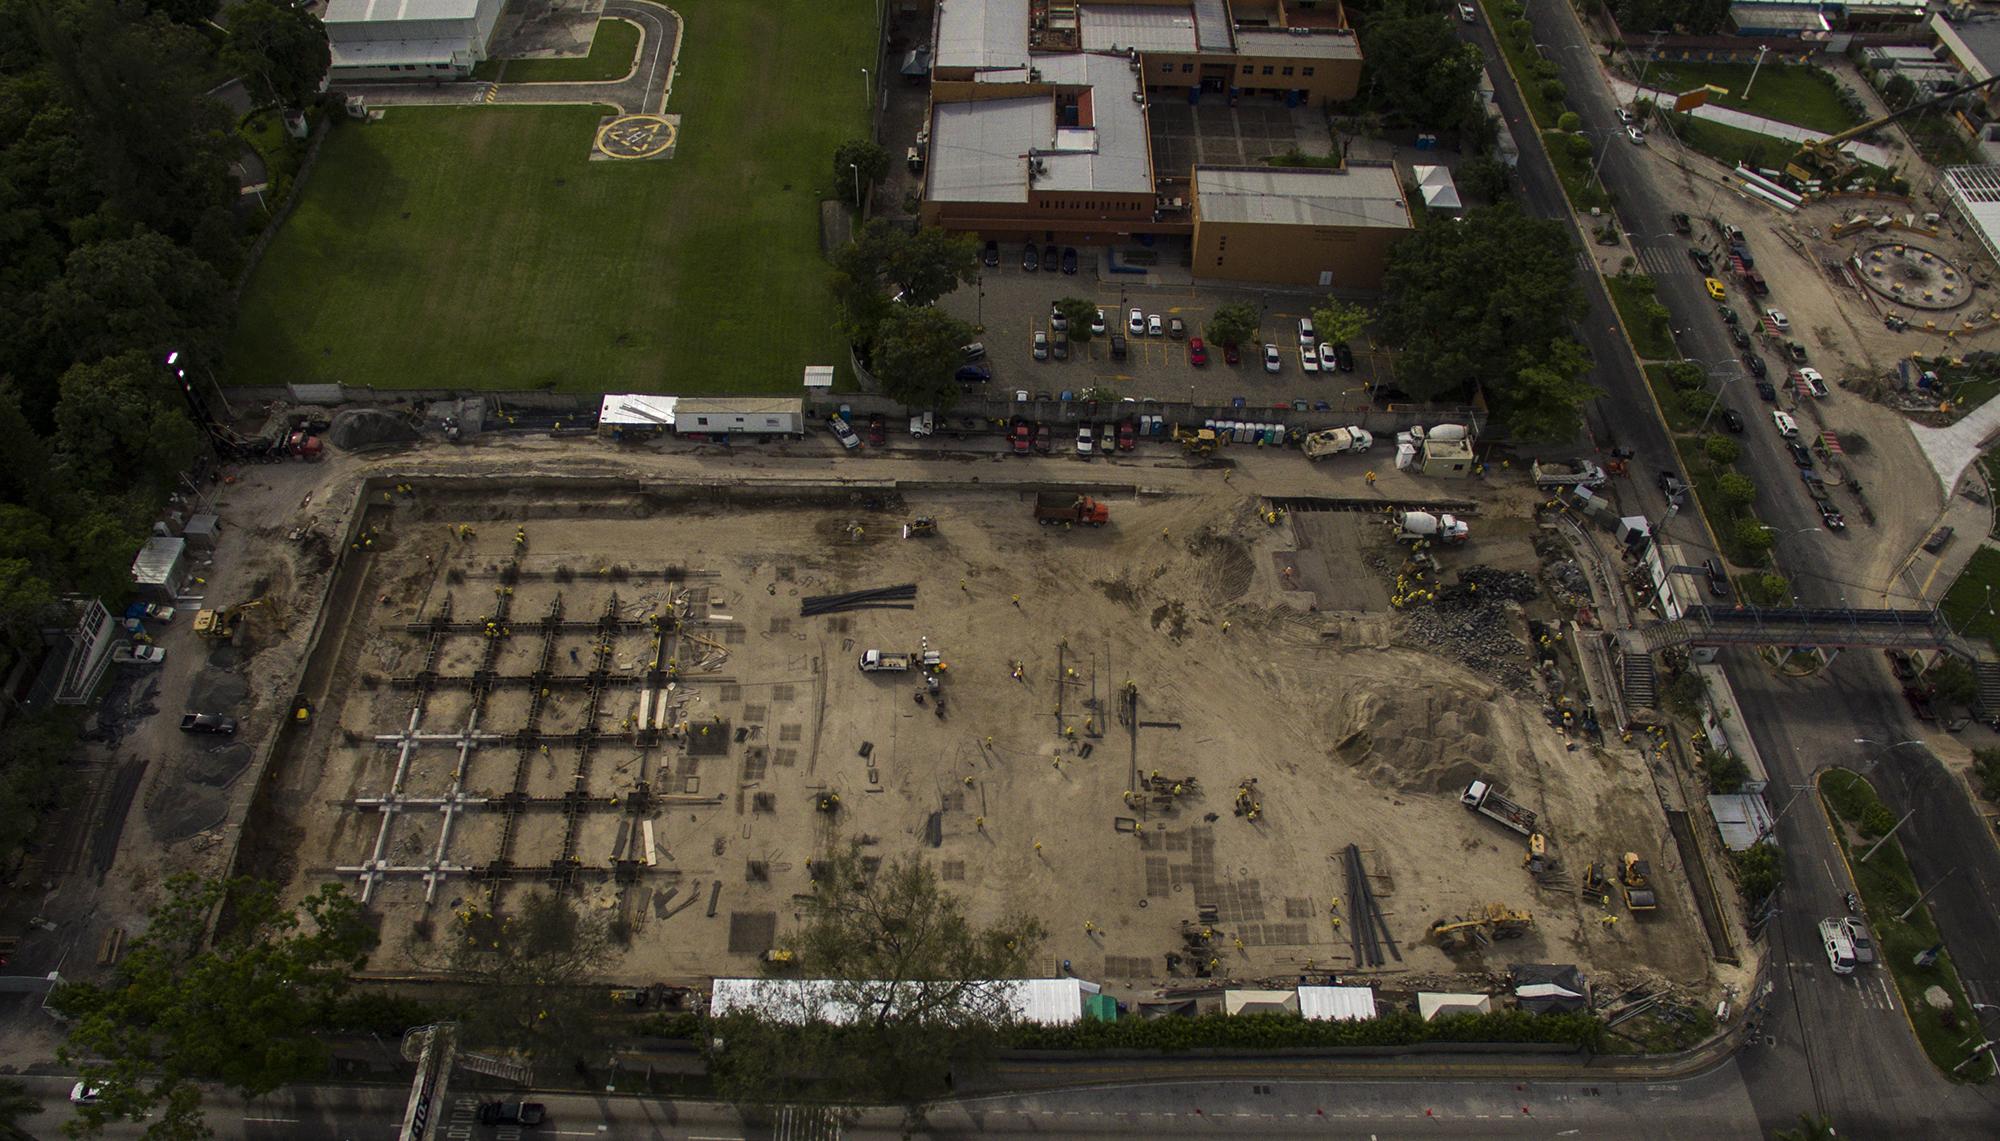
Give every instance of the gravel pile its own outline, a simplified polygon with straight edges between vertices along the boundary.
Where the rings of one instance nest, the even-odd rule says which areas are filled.
[[[1434,605],[1413,607],[1407,611],[1402,635],[1407,641],[1442,653],[1512,689],[1524,691],[1533,687],[1525,644],[1513,633],[1516,622],[1514,605],[1534,599],[1540,592],[1532,576],[1478,565],[1461,571],[1455,583],[1439,587]]]
[[[408,446],[419,439],[418,430],[403,416],[379,408],[343,409],[334,416],[326,438],[335,446],[349,452]]]

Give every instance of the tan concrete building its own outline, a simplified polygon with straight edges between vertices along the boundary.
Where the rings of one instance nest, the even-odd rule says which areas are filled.
[[[1353,164],[1343,169],[1316,168],[1196,166],[1193,184],[1193,272],[1200,277],[1352,290],[1377,289],[1381,284],[1391,246],[1415,227],[1396,169],[1390,164]]]

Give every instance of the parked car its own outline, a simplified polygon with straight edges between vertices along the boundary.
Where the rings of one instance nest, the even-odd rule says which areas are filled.
[[[1316,347],[1312,345],[1302,345],[1299,350],[1301,367],[1302,371],[1308,374],[1317,374],[1321,372],[1319,355]]]
[[[1861,965],[1872,965],[1877,959],[1875,944],[1860,919],[1852,915],[1843,920],[1843,925],[1854,952],[1855,961]]]
[[[859,449],[860,443],[859,438],[843,417],[836,413],[828,415],[827,422],[829,429],[836,437],[844,449],[851,450]]]
[[[1068,327],[1068,321],[1067,317],[1060,308],[1058,303],[1052,303],[1050,320],[1051,328],[1057,332],[1066,331]]]
[[[1052,343],[1052,354],[1055,360],[1068,360],[1070,343],[1066,333],[1058,332],[1054,337]]]
[[[182,717],[180,725],[181,731],[191,733],[222,735],[234,735],[238,728],[238,722],[235,718],[212,714],[187,713]]]
[[[1025,403],[1032,401],[1032,396],[1029,390],[1020,389],[1015,390],[1014,399],[1016,403]]]
[[[1755,387],[1760,399],[1769,402],[1775,402],[1776,398],[1775,388],[1768,380],[1760,379],[1755,382]]]
[[[1037,329],[1032,336],[1031,350],[1033,359],[1040,361],[1049,359],[1049,338],[1047,333]]]
[[[962,383],[979,383],[991,380],[993,375],[992,369],[984,365],[965,365],[958,368],[955,373],[955,380]]]
[[[1351,373],[1355,371],[1355,360],[1354,355],[1349,345],[1345,341],[1335,343],[1334,348],[1335,361],[1339,371],[1345,373]]]
[[[1090,331],[1093,336],[1102,336],[1106,333],[1107,325],[1107,317],[1104,309],[1099,308],[1094,311],[1094,315],[1090,323]]]
[[[1298,318],[1297,324],[1299,341],[1302,346],[1312,346],[1316,340],[1316,335],[1312,320],[1308,317]]]
[[[1784,344],[1787,357],[1795,364],[1804,364],[1809,359],[1806,347],[1801,342],[1786,340]]]
[[[1146,321],[1146,334],[1150,336],[1163,336],[1164,326],[1162,318],[1159,314],[1149,314]]]
[[[1643,132],[1637,126],[1627,126],[1624,131],[1632,144],[1644,146],[1646,142],[1646,138]]]
[[[1188,344],[1190,364],[1197,367],[1205,366],[1209,360],[1203,338],[1196,337],[1189,340]]]
[[[1797,373],[1800,382],[1814,398],[1826,398],[1829,394],[1829,389],[1822,374],[1815,369],[1809,368],[1800,368]]]
[[[479,1123],[487,1125],[524,1125],[531,1126],[541,1124],[545,1118],[545,1107],[542,1103],[528,1102],[485,1102],[480,1105],[478,1112]]]
[[[1949,542],[1955,533],[1954,527],[1947,525],[1938,528],[1931,533],[1923,543],[1923,548],[1926,552],[1935,554],[1941,551]]]
[[[1770,414],[1774,426],[1781,436],[1789,439],[1797,437],[1799,433],[1797,422],[1792,416],[1781,410],[1774,409]]]
[[[1085,459],[1091,458],[1095,449],[1095,437],[1092,425],[1088,423],[1083,423],[1078,426],[1075,445],[1078,456]]]
[[[152,666],[161,665],[166,659],[166,650],[156,645],[121,645],[114,649],[112,657],[115,664]]]
[[[1743,357],[1744,363],[1754,377],[1762,378],[1767,375],[1768,366],[1761,356],[1751,352]]]
[[[1132,421],[1128,419],[1119,422],[1117,430],[1117,446],[1119,451],[1131,451],[1135,446],[1136,428]]]
[[[1726,429],[1732,433],[1740,433],[1744,431],[1745,423],[1742,415],[1732,408],[1723,408],[1721,412],[1721,419]]]
[[[1335,372],[1338,366],[1336,352],[1332,342],[1323,341],[1318,344],[1317,349],[1322,369],[1327,372]]]
[[[932,412],[927,411],[912,415],[909,422],[909,432],[913,438],[924,438],[933,435],[935,430],[935,417]]]
[[[1678,234],[1687,235],[1692,233],[1692,224],[1690,215],[1684,212],[1676,212],[1671,215],[1670,219],[1674,229]]]
[[[1061,272],[1068,275],[1074,275],[1078,268],[1078,251],[1073,247],[1064,247],[1061,256]]]
[[[1281,371],[1282,363],[1278,348],[1275,344],[1266,343],[1263,347],[1263,360],[1265,371],[1275,375]]]
[[[1132,336],[1144,336],[1146,331],[1146,321],[1142,309],[1132,308],[1129,312],[1127,323],[1128,332]]]
[[[1795,439],[1787,439],[1786,447],[1795,465],[1801,468],[1811,468],[1814,461],[1809,451]]]
[[[1055,273],[1060,271],[1060,255],[1057,247],[1053,244],[1049,244],[1044,247],[1041,257],[1041,267],[1044,272]]]
[[[1047,455],[1052,452],[1052,430],[1049,424],[1039,421],[1035,425],[1034,448],[1038,454]]]
[[[1732,341],[1739,350],[1749,350],[1751,346],[1751,340],[1748,334],[1738,325],[1731,325],[1729,330]]]
[[[1721,281],[1713,277],[1704,277],[1704,286],[1710,296],[1717,301],[1723,300],[1727,294],[1726,285]]]
[[[1791,327],[1788,316],[1781,310],[1774,308],[1766,308],[1765,315],[1772,328],[1780,333],[1788,331]]]
[[[1822,518],[1823,524],[1829,531],[1843,531],[1845,526],[1844,516],[1831,502],[1822,499],[1815,500],[1815,504]]]
[[[1690,257],[1704,274],[1712,274],[1714,267],[1713,262],[1709,255],[1700,249],[1690,248],[1688,252]]]
[[[1023,269],[1030,272],[1036,271],[1039,267],[1040,261],[1037,248],[1032,242],[1025,246],[1022,261]]]
[[[1028,422],[1018,417],[1012,421],[1009,433],[1009,440],[1012,453],[1017,456],[1027,456],[1031,450],[1032,430]]]
[[[982,342],[972,342],[961,347],[962,359],[968,363],[982,359],[986,354],[986,349]]]
[[[1227,364],[1232,365],[1240,364],[1240,353],[1239,348],[1235,343],[1224,344],[1224,359]]]
[[[1709,592],[1714,598],[1723,599],[1730,597],[1730,589],[1728,580],[1723,568],[1718,559],[1711,557],[1704,561],[1703,570]]]
[[[1123,360],[1127,358],[1128,352],[1128,342],[1123,334],[1113,334],[1110,338],[1110,355],[1113,360]]]
[[[96,1104],[101,1098],[101,1087],[91,1085],[83,1081],[78,1081],[72,1086],[69,1096],[71,1104],[82,1106]]]
[[[1717,308],[1725,323],[1733,326],[1738,324],[1740,319],[1736,311],[1732,308],[1726,305],[1719,305]]]
[[[1468,24],[1478,22],[1475,8],[1470,3],[1460,3],[1457,7],[1460,20]]]
[[[870,446],[879,447],[884,445],[886,441],[886,424],[885,417],[880,413],[875,413],[870,416],[867,427],[867,441]]]
[[[989,240],[985,245],[982,257],[983,264],[989,268],[997,267],[999,263],[999,246],[996,240]]]

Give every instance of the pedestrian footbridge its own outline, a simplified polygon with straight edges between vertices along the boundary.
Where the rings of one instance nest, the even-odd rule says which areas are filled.
[[[1978,652],[1951,629],[1940,612],[1934,609],[1862,610],[1839,608],[1724,608],[1693,605],[1675,620],[1616,632],[1621,649],[1628,654],[1648,654],[1679,646],[1773,646],[1835,649],[1861,647],[1913,649],[1945,648],[1973,662],[1991,655]]]

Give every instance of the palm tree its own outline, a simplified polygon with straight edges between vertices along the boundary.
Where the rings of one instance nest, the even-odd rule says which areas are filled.
[[[33,1141],[32,1137],[19,1122],[24,1118],[40,1115],[42,1109],[42,1103],[17,1081],[0,1081],[0,1141]]]
[[[1779,1131],[1773,1134],[1773,1141],[1834,1141],[1837,1135],[1829,1118],[1801,1112],[1799,1116],[1799,1126],[1795,1129]]]

